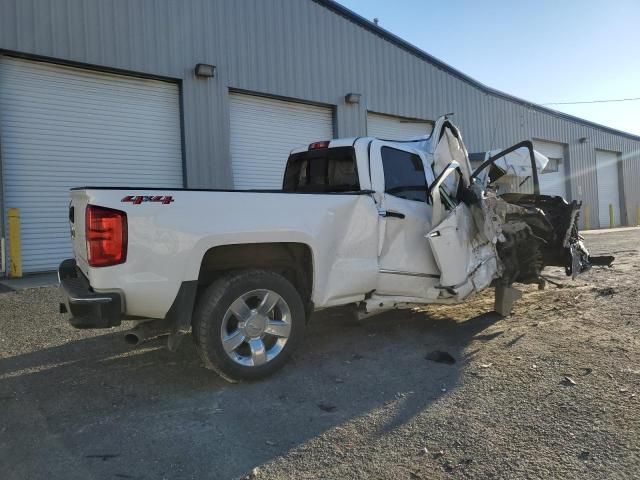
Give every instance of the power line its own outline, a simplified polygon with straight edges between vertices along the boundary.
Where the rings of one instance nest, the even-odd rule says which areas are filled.
[[[636,98],[610,99],[604,100],[579,101],[571,102],[556,102],[544,103],[540,105],[565,105],[584,104],[603,103],[618,102],[635,101],[640,100],[640,96]]]

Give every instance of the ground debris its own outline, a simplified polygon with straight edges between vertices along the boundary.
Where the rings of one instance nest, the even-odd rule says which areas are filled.
[[[562,385],[569,386],[574,386],[578,384],[574,381],[572,377],[568,376],[564,376],[563,380],[560,382]]]
[[[261,473],[260,469],[258,467],[254,467],[249,474],[245,475],[243,478],[243,480],[253,480],[259,477],[260,473]]]
[[[121,455],[119,454],[88,454],[90,455],[85,455],[85,458],[98,458],[103,460],[104,461],[119,457]]]
[[[336,410],[338,408],[335,405],[322,402],[320,403],[318,403],[317,406],[322,410],[326,412],[332,412]]]
[[[425,359],[439,363],[442,363],[450,365],[454,364],[456,362],[455,358],[451,356],[448,352],[435,350],[431,352],[425,356]]]
[[[604,287],[600,288],[596,287],[593,287],[592,290],[596,293],[596,297],[603,297],[607,296],[610,297],[617,293],[617,290],[613,287]]]
[[[590,452],[585,450],[582,450],[578,456],[578,459],[582,460],[586,460],[589,459],[590,455]]]

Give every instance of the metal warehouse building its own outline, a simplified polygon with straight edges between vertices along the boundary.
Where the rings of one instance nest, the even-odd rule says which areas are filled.
[[[551,158],[549,173],[542,175],[542,189],[584,202],[587,226],[609,226],[609,205],[613,205],[615,225],[635,225],[640,197],[640,137],[546,109],[487,87],[329,0],[0,0],[0,131],[2,235],[7,237],[9,212],[20,215],[23,272],[54,270],[61,259],[71,256],[67,218],[68,188],[81,185],[213,188],[278,188],[287,155],[291,147],[326,138],[370,135],[388,138],[425,134],[438,116],[455,111],[454,121],[461,127],[469,152],[479,152],[532,138],[537,149]]]

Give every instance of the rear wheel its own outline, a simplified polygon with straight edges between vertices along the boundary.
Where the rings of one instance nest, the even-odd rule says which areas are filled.
[[[261,270],[246,270],[228,274],[214,282],[199,298],[194,317],[193,331],[199,353],[207,368],[213,369],[230,381],[264,378],[281,368],[303,338],[306,323],[304,306],[300,295],[292,284],[285,278],[277,273]]]

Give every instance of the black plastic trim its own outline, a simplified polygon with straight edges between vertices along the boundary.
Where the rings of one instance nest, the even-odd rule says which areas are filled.
[[[122,300],[120,294],[114,292],[104,293],[98,293],[94,292],[85,276],[81,273],[77,267],[75,259],[67,259],[62,262],[58,269],[59,284],[65,298],[65,305],[71,316],[68,320],[72,326],[82,329],[93,328],[108,328],[120,325],[122,320]]]
[[[386,210],[380,213],[381,218],[382,217],[388,217],[392,218],[405,219],[405,214],[399,212]]]
[[[181,284],[175,299],[165,317],[165,318],[172,326],[172,331],[185,333],[189,331],[197,293],[198,285],[198,280],[184,281]]]

